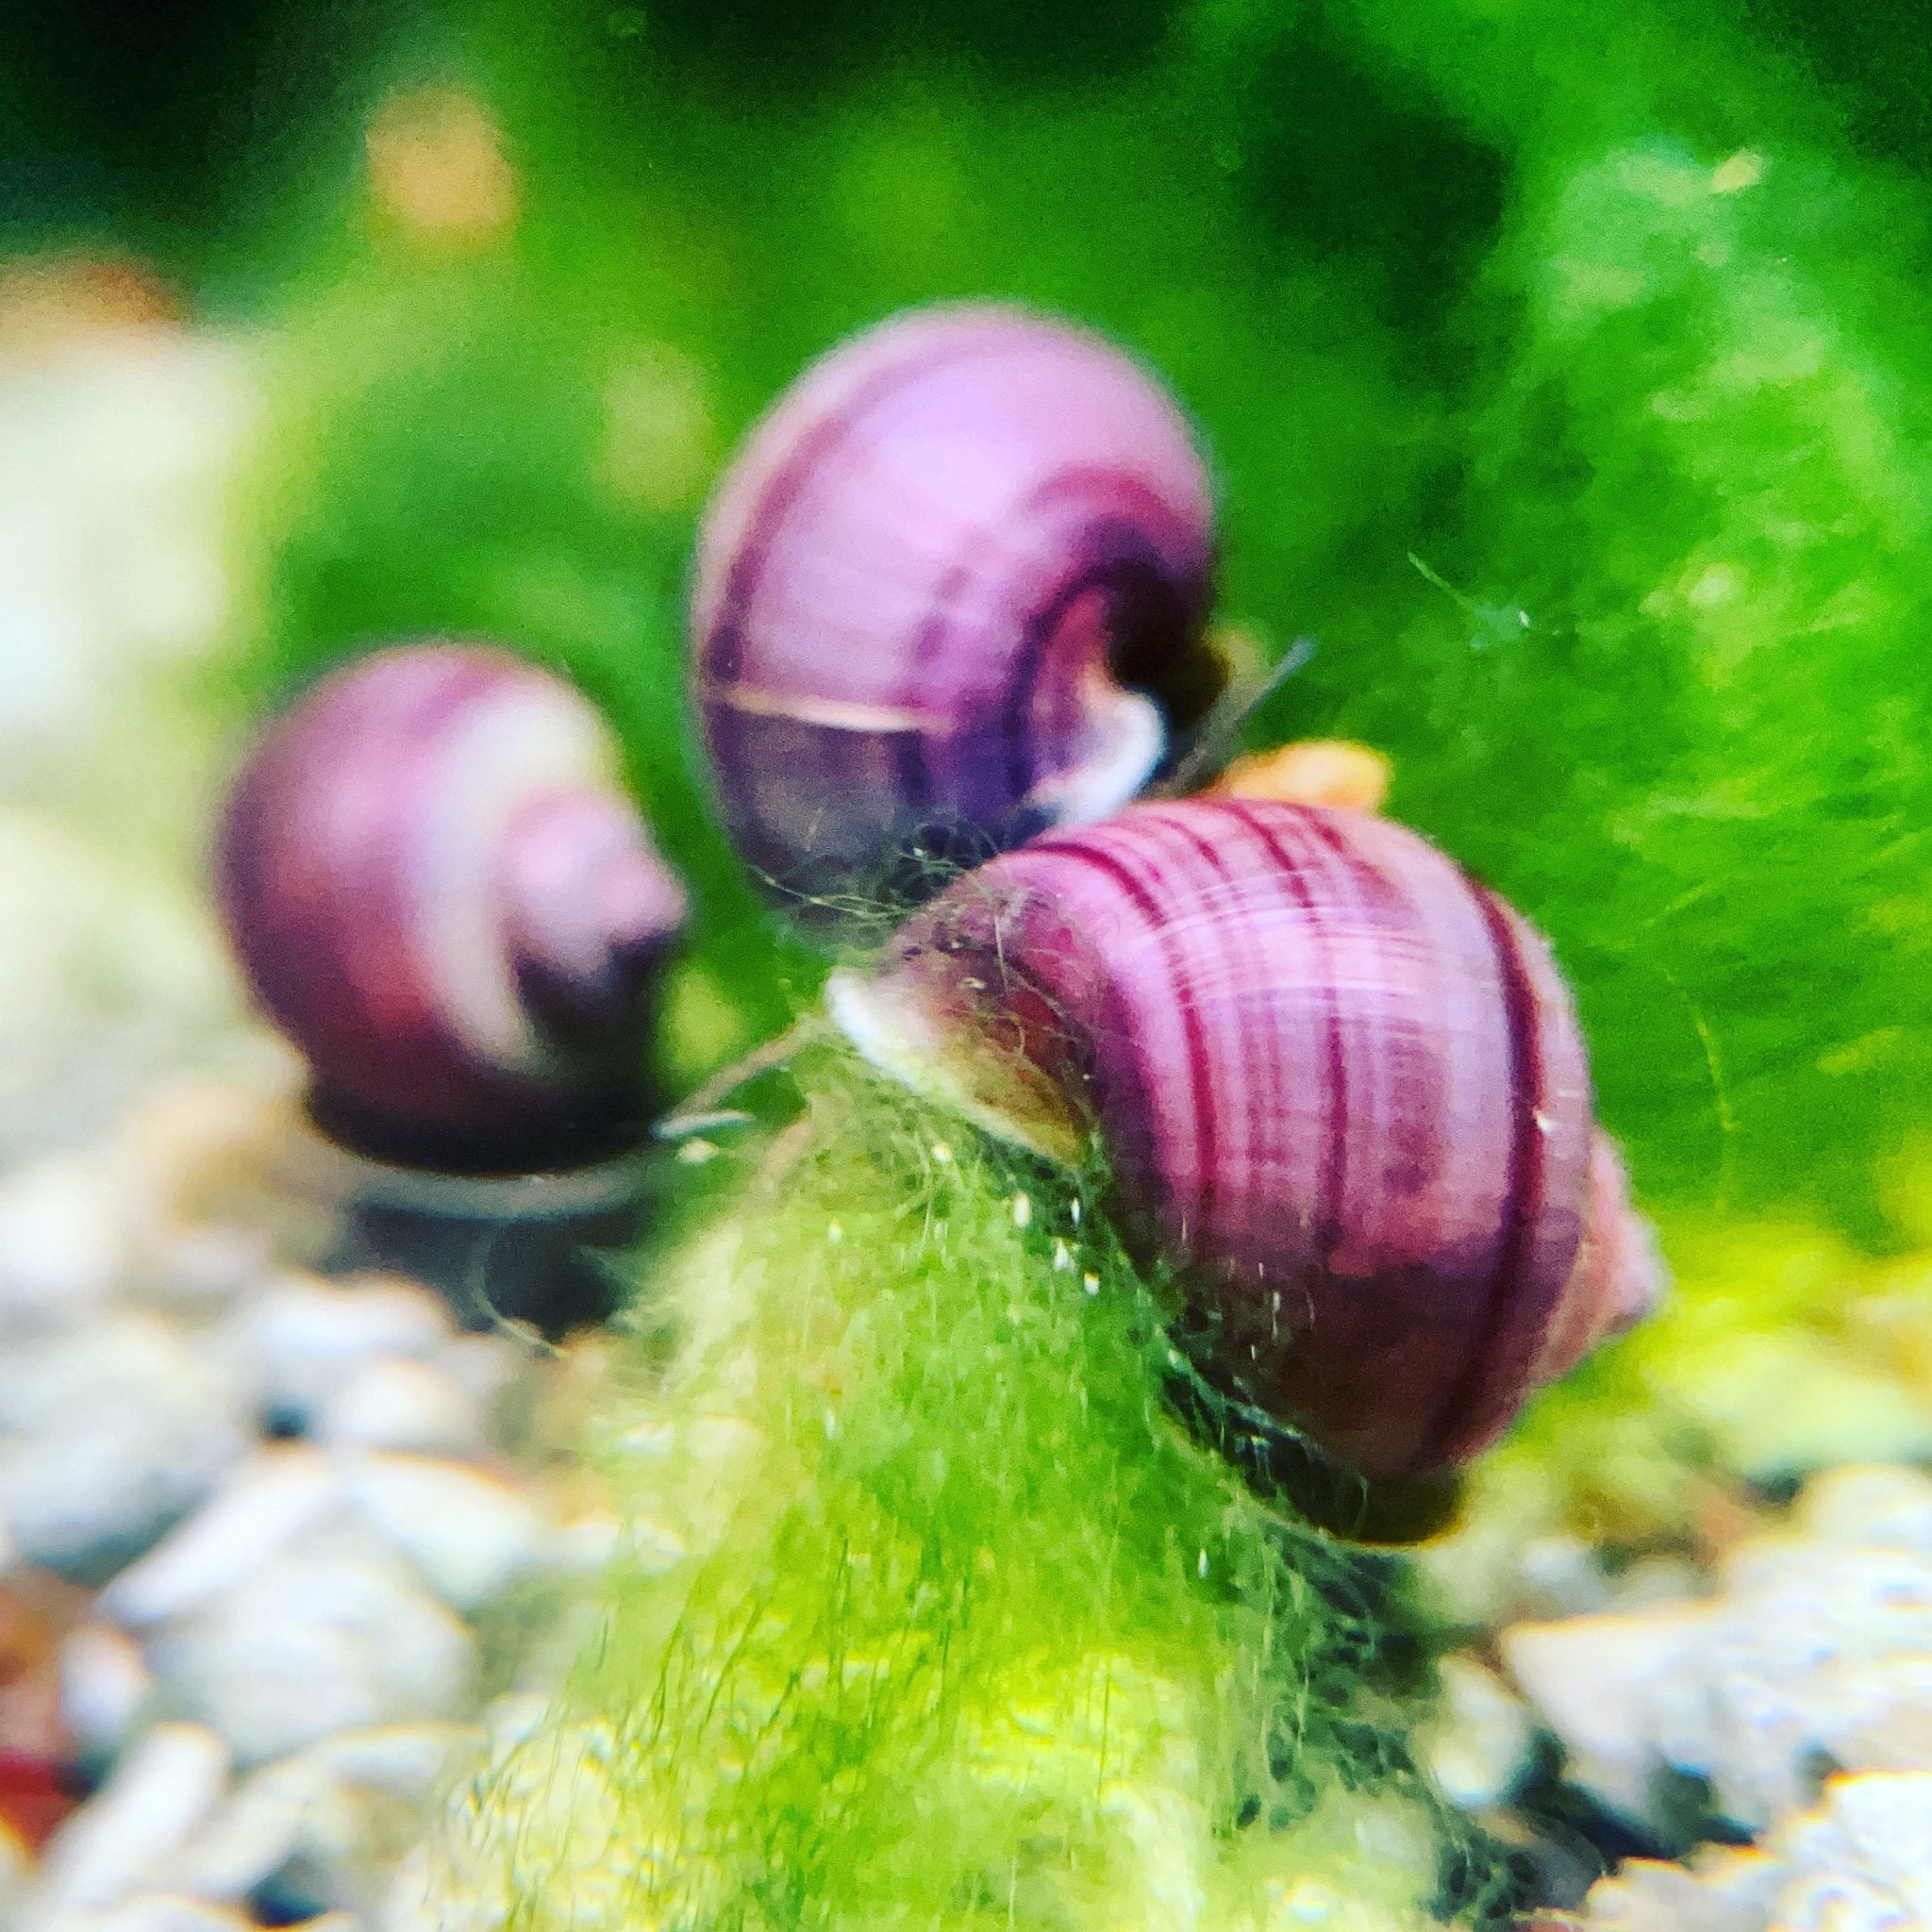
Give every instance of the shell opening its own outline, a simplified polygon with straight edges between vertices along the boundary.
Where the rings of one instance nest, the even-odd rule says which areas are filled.
[[[958,1024],[907,974],[889,971],[871,976],[846,969],[834,974],[826,985],[826,1008],[835,1024],[866,1061],[900,1084],[998,1138],[1068,1167],[1078,1163],[1087,1142],[1086,1127],[1053,1083],[1021,1056],[1000,1051],[982,1027]]]

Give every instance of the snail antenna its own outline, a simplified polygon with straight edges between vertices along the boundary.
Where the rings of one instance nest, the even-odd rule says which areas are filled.
[[[1279,661],[1266,672],[1236,675],[1200,724],[1183,740],[1179,755],[1162,782],[1152,791],[1158,796],[1179,796],[1195,791],[1227,762],[1251,720],[1274,694],[1311,661],[1319,646],[1311,636],[1294,639]]]

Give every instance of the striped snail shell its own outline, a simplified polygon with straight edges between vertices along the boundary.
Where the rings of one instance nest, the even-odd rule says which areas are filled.
[[[1174,732],[1206,713],[1225,675],[1202,635],[1212,586],[1211,503],[1204,463],[1177,407],[1136,362],[1091,334],[1016,308],[968,306],[914,311],[870,330],[814,363],[750,436],[715,494],[700,536],[693,610],[697,702],[724,814],[744,857],[780,887],[802,897],[874,886],[896,849],[922,833],[977,858],[1050,826],[1103,818],[1136,794],[1161,762]]]
[[[597,712],[576,690],[499,650],[425,642],[388,649],[332,674],[266,729],[234,783],[222,816],[214,859],[219,900],[232,943],[258,1002],[309,1059],[311,1113],[344,1145],[401,1165],[479,1173],[570,1165],[612,1151],[641,1131],[649,1102],[643,1068],[653,982],[686,913],[685,898],[620,782],[615,741]]]
[[[1615,1146],[1594,1128],[1585,1051],[1569,994],[1543,941],[1517,914],[1415,833],[1364,813],[1269,801],[1198,799],[1132,808],[1105,824],[1049,836],[959,880],[903,927],[875,969],[834,976],[833,1014],[870,1058],[1008,1138],[1070,1161],[1099,1133],[1129,1235],[1179,1263],[1183,1340],[1207,1379],[1376,1479],[1422,1474],[1461,1461],[1497,1435],[1529,1391],[1650,1306],[1661,1277],[1647,1226],[1631,1212]]]

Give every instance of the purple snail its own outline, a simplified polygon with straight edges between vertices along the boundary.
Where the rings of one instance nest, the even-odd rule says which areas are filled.
[[[1011,308],[958,307],[910,312],[867,331],[813,364],[750,436],[710,503],[699,541],[692,615],[697,704],[724,814],[743,857],[796,899],[869,890],[909,838],[931,834],[977,858],[1045,828],[1102,819],[1136,794],[1217,696],[1226,672],[1203,637],[1212,580],[1211,501],[1205,465],[1177,407],[1136,362],[1088,332]]]
[[[258,1000],[310,1062],[310,1113],[325,1133],[358,1153],[398,1166],[481,1175],[572,1167],[623,1150],[643,1135],[651,1103],[643,1070],[654,982],[686,914],[685,896],[620,782],[614,738],[591,705],[571,686],[496,649],[431,641],[387,649],[328,675],[266,730],[233,786],[219,828],[215,873],[226,929]]]
[[[1516,913],[1414,832],[1362,812],[1262,800],[1207,798],[1136,807],[1099,825],[1051,834],[959,879],[903,926],[876,967],[834,975],[832,1014],[869,1059],[996,1133],[1065,1163],[1077,1160],[1095,1133],[1110,1161],[1124,1230],[1178,1264],[1181,1340],[1208,1380],[1240,1402],[1292,1425],[1362,1476],[1393,1480],[1449,1469],[1494,1439],[1530,1391],[1648,1309],[1663,1278],[1648,1226],[1632,1210],[1617,1149],[1594,1124],[1586,1055],[1570,996],[1543,941]]]

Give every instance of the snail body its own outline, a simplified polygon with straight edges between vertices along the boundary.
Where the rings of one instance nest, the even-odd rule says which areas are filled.
[[[1298,1428],[1363,1475],[1392,1479],[1453,1466],[1493,1439],[1530,1390],[1646,1307],[1659,1282],[1647,1227],[1630,1211],[1616,1148],[1593,1127],[1586,1054],[1569,994],[1543,941],[1518,915],[1416,834],[1365,813],[1258,800],[1200,799],[1135,808],[1104,824],[1047,836],[958,881],[901,928],[875,970],[835,977],[833,1012],[867,1056],[1006,1137],[1071,1161],[1096,1134],[1108,1154],[1128,1235],[1175,1261],[1185,1301],[1182,1338],[1208,1377],[1230,1395]]]
[[[1103,818],[1134,795],[1161,762],[1174,730],[1206,712],[1224,674],[1202,640],[1212,578],[1211,507],[1206,469],[1179,409],[1138,365],[1093,335],[1015,308],[974,307],[922,310],[888,322],[822,358],[753,432],[717,491],[701,532],[692,614],[697,701],[722,805],[744,857],[781,886],[801,895],[867,887],[905,838],[936,826],[962,834],[977,857],[1049,826]]]
[[[265,731],[231,789],[217,832],[216,889],[231,941],[258,1003],[310,1061],[310,1113],[348,1147],[401,1165],[485,1174],[576,1163],[614,1151],[641,1132],[649,1108],[643,1055],[654,980],[686,913],[684,895],[619,781],[615,741],[594,708],[573,688],[497,649],[429,642],[387,649],[327,676]]]

